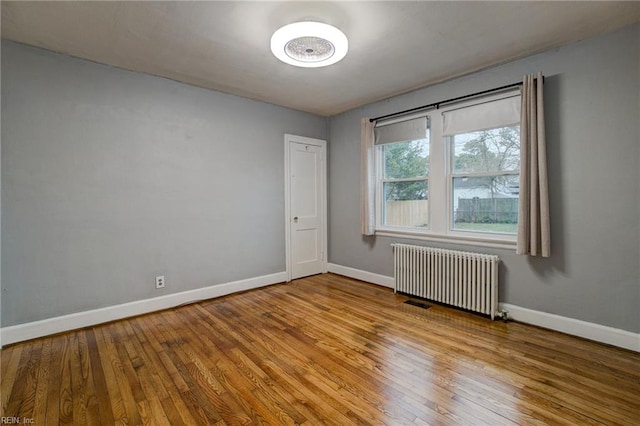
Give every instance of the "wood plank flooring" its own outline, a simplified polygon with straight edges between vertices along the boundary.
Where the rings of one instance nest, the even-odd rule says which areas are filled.
[[[513,322],[503,323],[436,305],[426,309],[402,303],[408,299],[389,290],[329,273],[142,316],[12,345],[1,351],[2,416],[19,417],[36,425],[133,424],[166,425],[255,424],[487,425],[601,425],[640,425],[640,354]]]

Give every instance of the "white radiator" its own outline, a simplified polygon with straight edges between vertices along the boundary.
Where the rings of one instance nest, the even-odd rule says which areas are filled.
[[[499,256],[441,249],[396,243],[392,245],[394,252],[394,265],[395,291],[428,299],[484,314],[490,315],[492,320],[497,316],[498,306],[498,270]]]

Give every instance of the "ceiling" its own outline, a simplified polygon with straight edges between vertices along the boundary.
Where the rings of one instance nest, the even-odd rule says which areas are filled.
[[[325,116],[330,116],[369,103],[625,26],[640,21],[640,2],[550,2],[528,1],[501,2],[413,1],[335,1],[311,2],[303,1],[117,2],[56,2],[2,1],[2,37],[11,40],[130,70],[142,72]],[[341,62],[324,68],[304,69],[281,63],[270,52],[270,36],[280,26],[303,19],[321,21],[339,27],[349,38],[349,53]]]

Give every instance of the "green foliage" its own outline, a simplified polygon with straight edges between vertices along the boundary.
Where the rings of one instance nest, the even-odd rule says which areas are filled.
[[[388,182],[384,184],[385,198],[386,201],[424,200],[426,200],[428,195],[427,192],[427,184],[426,180],[422,180],[418,181],[398,182]]]
[[[414,181],[390,182],[385,183],[385,200],[389,201],[412,200],[423,200],[428,198],[426,177],[428,176],[429,170],[428,140],[420,140],[400,143],[389,144],[384,146],[385,167],[384,171],[386,179],[403,179],[410,178],[423,179]]]
[[[397,143],[385,145],[385,178],[405,178],[424,177],[428,175],[429,168],[428,153],[428,145],[426,141],[411,141],[409,142]]]

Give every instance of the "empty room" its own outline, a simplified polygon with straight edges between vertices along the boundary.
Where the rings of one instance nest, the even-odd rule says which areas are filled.
[[[0,424],[304,425],[637,425],[640,420],[640,2],[630,1],[165,1],[1,1]]]

